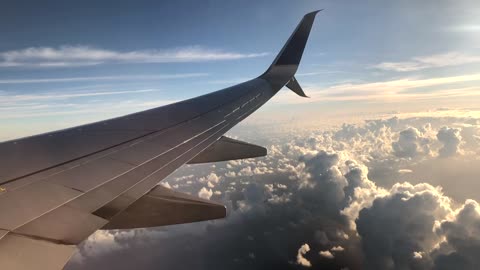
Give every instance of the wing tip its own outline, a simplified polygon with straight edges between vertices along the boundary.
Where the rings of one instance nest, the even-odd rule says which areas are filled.
[[[304,16],[295,29],[287,41],[270,66],[265,73],[260,76],[263,77],[267,76],[271,73],[275,73],[275,71],[279,66],[281,68],[286,67],[290,69],[286,77],[290,77],[294,75],[302,58],[303,53],[309,36],[315,19],[316,14],[323,9],[319,10],[316,10],[306,14]]]
[[[320,12],[324,10],[325,9],[321,9],[317,10],[307,13],[305,16],[314,16]]]

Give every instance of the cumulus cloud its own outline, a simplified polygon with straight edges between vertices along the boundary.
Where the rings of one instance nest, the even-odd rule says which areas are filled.
[[[198,196],[201,198],[206,199],[210,199],[213,194],[213,191],[210,189],[208,189],[204,187],[198,192]]]
[[[251,168],[252,167],[248,166],[244,168],[238,172],[238,175],[241,176],[252,176],[254,173]]]
[[[327,250],[328,251],[320,251],[319,254],[322,258],[323,257],[329,259],[333,259],[334,257],[334,256],[331,252]]]
[[[332,248],[331,251],[338,252],[344,251],[344,248],[341,246],[336,246]]]
[[[218,183],[220,181],[221,177],[219,177],[216,173],[212,172],[205,177],[201,177],[199,180],[199,182],[204,183],[206,182],[211,184],[208,185],[212,185],[213,188],[213,185]]]
[[[362,239],[362,244],[366,259],[368,269],[410,269],[421,268],[422,261],[414,260],[413,252],[428,251],[440,240],[434,230],[437,221],[444,219],[452,212],[451,200],[443,194],[440,188],[425,184],[414,185],[407,183],[395,184],[390,190],[388,196],[375,199],[371,207],[362,209],[357,222],[357,230]]]
[[[479,265],[476,259],[480,222],[478,202],[471,200],[461,203],[452,199],[449,192],[434,184],[435,177],[418,177],[419,173],[438,170],[451,160],[436,158],[446,143],[436,136],[443,129],[459,129],[461,142],[473,140],[480,122],[463,119],[405,119],[394,118],[368,121],[361,125],[345,125],[335,130],[311,132],[305,135],[275,139],[268,156],[263,159],[218,163],[215,168],[205,165],[186,166],[182,171],[186,178],[174,177],[180,188],[209,198],[215,194],[229,207],[228,219],[149,231],[149,235],[137,239],[127,235],[120,236],[112,243],[118,246],[105,256],[117,259],[122,250],[156,258],[142,263],[153,268],[160,262],[168,268],[188,269],[202,264],[205,268],[252,269],[292,267],[289,263],[320,269],[445,269],[455,264],[467,269],[477,269]],[[463,157],[457,162],[474,159],[478,144],[461,144],[463,151],[455,151]],[[82,266],[99,265],[102,260],[86,256]],[[468,122],[472,129],[467,133],[463,133],[458,122]],[[181,265],[174,258],[189,253],[189,260]],[[221,175],[222,179],[215,184],[215,192],[205,186]],[[264,167],[273,173],[253,174],[256,167]],[[130,269],[134,264],[125,261],[118,269]],[[310,250],[317,252],[323,251],[323,256],[308,256]],[[194,181],[192,175],[207,175],[200,181]],[[235,173],[236,177],[222,177],[228,172]],[[148,247],[142,248],[146,238],[149,242]],[[250,253],[254,254],[255,260],[251,259]],[[309,243],[297,248],[300,243]]]
[[[398,141],[393,143],[393,149],[396,156],[401,157],[414,157],[420,154],[430,154],[429,143],[429,139],[423,136],[423,134],[417,129],[413,127],[409,127],[399,133]]]
[[[95,65],[107,63],[160,63],[183,62],[197,62],[206,61],[229,60],[258,57],[268,55],[268,53],[244,53],[228,52],[203,48],[198,46],[164,50],[118,51],[96,48],[88,46],[61,46],[57,48],[49,47],[32,47],[23,49],[0,52],[0,67],[70,67]]]
[[[231,178],[236,176],[236,173],[234,171],[230,171],[226,173],[225,174],[226,177],[231,177]]]
[[[167,188],[170,189],[172,188],[170,184],[166,181],[162,181],[164,182],[160,182],[160,186],[161,184],[162,186]]]
[[[267,200],[269,201],[267,202],[276,204],[289,202],[292,195],[292,193],[285,193],[281,195],[273,194],[272,197]]]
[[[454,155],[459,151],[459,147],[462,140],[462,138],[460,134],[460,129],[456,128],[443,127],[438,131],[437,136],[438,140],[442,143],[443,143],[443,147],[439,151],[439,156],[442,157],[449,157]]]
[[[478,269],[480,266],[480,259],[478,255],[480,250],[480,207],[477,201],[471,200],[467,200],[462,207],[457,210],[453,218],[443,221],[437,231],[438,234],[446,238],[440,245],[438,249],[434,251],[438,256],[435,259],[434,269]]]
[[[310,248],[308,244],[304,244],[298,249],[297,256],[297,264],[307,267],[311,267],[312,266],[310,261],[304,257],[305,254],[310,251]]]
[[[422,259],[423,257],[422,252],[413,252],[413,258],[416,259]]]

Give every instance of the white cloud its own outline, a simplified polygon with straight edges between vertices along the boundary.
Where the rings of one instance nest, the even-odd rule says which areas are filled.
[[[415,252],[417,251],[413,252],[413,258],[416,259],[422,259],[423,257],[422,253],[424,252]]]
[[[164,188],[165,187],[169,189],[173,189],[172,188],[168,182],[160,182],[160,186],[161,184]]]
[[[331,252],[327,250],[328,251],[320,251],[319,254],[322,258],[323,257],[329,259],[333,259],[334,257],[334,256]]]
[[[381,81],[363,82],[342,82],[326,87],[305,87],[305,91],[309,93],[310,99],[301,99],[291,98],[291,93],[284,91],[279,92],[275,99],[276,104],[294,104],[309,103],[329,101],[341,101],[364,100],[375,102],[383,101],[394,102],[418,100],[435,100],[456,97],[478,97],[480,94],[480,87],[477,85],[465,86],[465,84],[480,81],[480,74],[465,74],[467,75],[436,77],[428,77],[424,78],[410,77]],[[424,88],[432,88],[435,86],[441,89],[431,89],[434,91],[414,91],[415,89]]]
[[[345,250],[342,246],[336,246],[332,248],[331,247],[331,251],[337,252],[341,252]]]
[[[462,140],[460,133],[461,130],[457,128],[442,127],[438,132],[437,135],[438,140],[442,143],[443,143],[443,147],[439,151],[439,156],[442,157],[449,157],[454,155],[460,150],[459,147]]]
[[[430,150],[429,146],[430,140],[424,133],[420,132],[417,128],[409,127],[399,133],[399,137],[398,141],[393,143],[392,146],[395,155],[399,157],[414,157],[420,154],[429,154]]]
[[[311,267],[312,265],[310,261],[304,257],[305,254],[310,251],[310,249],[309,245],[305,243],[298,249],[297,256],[297,264],[301,265],[305,267]]]
[[[198,46],[182,48],[163,50],[125,51],[125,52],[96,48],[88,46],[61,46],[57,48],[47,47],[32,47],[24,49],[0,52],[0,67],[70,67],[95,65],[107,63],[160,63],[183,62],[197,62],[206,61],[229,60],[258,57],[268,55],[268,53],[245,53],[227,52],[219,50],[206,49]]]
[[[34,101],[42,101],[61,100],[73,98],[86,97],[104,96],[113,95],[136,94],[152,92],[160,91],[155,89],[142,89],[140,90],[111,91],[78,92],[63,93],[55,92],[49,92],[42,94],[20,94],[16,95],[8,94],[0,92],[0,104],[5,105],[14,105],[19,102]]]
[[[273,194],[268,200],[269,203],[276,204],[284,203],[289,202],[292,195],[292,193],[285,193],[281,195]]]
[[[256,166],[254,170],[253,169],[253,174],[257,175],[273,173],[273,170],[269,168],[262,166]]]
[[[441,242],[437,249],[432,252],[438,256],[434,263],[436,267],[444,269],[478,269],[480,266],[480,257],[477,255],[480,248],[480,208],[479,203],[473,200],[466,200],[464,204],[455,211],[454,214],[442,222],[438,228],[437,233],[445,238],[446,241]]]
[[[265,184],[266,191],[270,193],[272,193],[274,190],[274,185],[272,184]]]
[[[231,178],[236,176],[236,173],[233,171],[227,171],[229,172],[225,173],[225,176]]]
[[[449,27],[445,29],[446,31],[457,32],[476,32],[480,31],[480,24],[466,24],[464,25],[458,25]]]
[[[213,185],[218,183],[220,181],[221,177],[219,177],[216,173],[212,172],[210,174],[205,177],[201,177],[199,180],[199,182],[203,183],[206,182],[210,183],[209,186],[210,188],[210,184],[213,188]]]
[[[413,258],[412,253],[431,250],[442,239],[434,230],[437,223],[453,213],[451,199],[443,194],[441,189],[426,183],[414,185],[407,183],[397,183],[388,191],[388,195],[374,200],[372,206],[361,211],[357,221],[357,232],[361,236],[367,263],[367,268],[376,269],[387,269],[393,265],[400,269],[406,268],[413,264],[422,263]],[[386,246],[380,243],[392,243]],[[421,268],[417,266],[412,268]]]
[[[52,78],[36,78],[14,79],[0,79],[0,84],[18,84],[41,83],[58,83],[71,82],[94,81],[113,81],[136,80],[156,80],[179,79],[209,76],[209,73],[181,73],[179,74],[168,74],[146,75],[126,75],[104,76],[78,77]]]
[[[240,176],[250,176],[254,175],[254,173],[251,168],[252,167],[248,166],[244,168],[239,171],[238,174]]]
[[[389,70],[401,72],[414,71],[431,68],[435,68],[451,66],[455,66],[474,63],[480,63],[480,56],[475,55],[471,55],[460,52],[449,52],[447,53],[420,57],[416,57],[408,61],[400,62],[384,62],[374,66],[375,68],[385,70]]]
[[[213,194],[213,191],[210,189],[208,189],[204,187],[198,192],[198,196],[201,198],[209,200]]]

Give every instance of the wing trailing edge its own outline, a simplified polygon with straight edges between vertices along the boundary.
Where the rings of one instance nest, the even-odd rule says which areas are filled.
[[[222,136],[221,138],[198,155],[187,163],[190,164],[207,163],[233,160],[260,157],[267,155],[267,149],[263,147],[241,141]]]
[[[144,228],[187,223],[224,218],[226,215],[226,208],[224,205],[183,193],[177,192],[159,185],[145,195],[136,201],[126,209],[111,219],[109,223],[101,229],[123,229]]]

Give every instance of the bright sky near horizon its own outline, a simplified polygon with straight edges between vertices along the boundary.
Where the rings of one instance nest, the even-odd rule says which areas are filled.
[[[51,1],[43,2],[3,1],[0,11],[0,124],[0,141],[85,123],[146,109],[214,91],[257,76],[267,68],[303,15],[312,10],[325,9],[317,18],[297,76],[311,100],[298,98],[288,91],[283,91],[248,121],[265,117],[289,117],[291,113],[319,118],[348,112],[352,115],[373,112],[416,112],[447,107],[477,109],[480,99],[480,8],[475,1],[392,1],[374,0],[366,2],[350,1],[263,1],[175,1],[170,3],[157,1]]]

